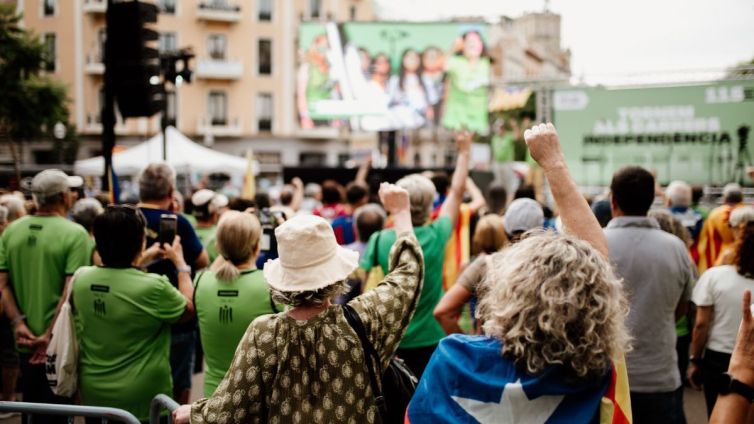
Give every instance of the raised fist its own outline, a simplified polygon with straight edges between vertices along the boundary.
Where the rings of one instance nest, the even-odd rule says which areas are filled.
[[[531,129],[527,129],[524,133],[524,138],[533,159],[544,169],[560,165],[565,163],[557,131],[552,123],[534,125]]]
[[[392,214],[396,214],[403,211],[410,211],[410,204],[408,192],[404,189],[393,184],[387,183],[382,183],[379,190],[379,197],[386,211]]]

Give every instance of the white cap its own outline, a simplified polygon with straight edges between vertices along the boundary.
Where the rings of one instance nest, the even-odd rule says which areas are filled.
[[[534,200],[527,198],[521,198],[513,201],[506,210],[505,214],[503,218],[505,230],[509,235],[519,232],[523,232],[537,228],[542,228],[544,224],[544,213],[540,204]]]
[[[83,185],[83,179],[78,176],[69,176],[59,169],[47,169],[37,174],[33,179],[31,185],[31,190],[34,195],[44,198],[52,196],[59,193],[63,193],[67,191],[71,188],[79,187]]]

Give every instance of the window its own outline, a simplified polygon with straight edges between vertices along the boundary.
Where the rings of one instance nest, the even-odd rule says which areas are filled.
[[[272,16],[273,0],[258,0],[258,21],[272,21]]]
[[[211,59],[218,60],[225,60],[226,56],[226,52],[227,40],[226,36],[221,34],[211,34],[208,39],[208,53]]]
[[[258,73],[261,75],[270,75],[272,72],[272,41],[268,39],[260,39],[258,42]]]
[[[98,62],[104,62],[104,58],[106,38],[106,28],[99,28],[97,35],[97,56]]]
[[[56,11],[56,0],[43,0],[42,4],[43,8],[43,16],[47,17],[50,16],[54,16]]]
[[[257,117],[258,131],[272,131],[273,107],[273,101],[271,93],[260,93],[257,97]]]
[[[299,166],[306,167],[318,167],[326,165],[326,154],[318,152],[304,152],[299,155]]]
[[[45,51],[44,64],[44,70],[50,72],[55,72],[56,68],[56,34],[52,33],[48,33],[44,35],[44,47]]]
[[[357,7],[355,6],[351,6],[350,9],[350,20],[352,21],[356,20],[357,12]]]
[[[310,9],[310,18],[313,19],[319,19],[320,17],[321,4],[321,0],[311,0],[309,1]]]
[[[167,124],[173,126],[177,126],[177,103],[176,94],[173,90],[166,93],[166,98]]]
[[[161,13],[174,15],[176,12],[176,0],[158,0],[157,4],[159,12]]]
[[[158,48],[161,53],[173,51],[177,50],[176,32],[161,32],[159,35]]]
[[[211,125],[226,125],[227,121],[227,100],[225,92],[215,91],[209,92],[209,99],[208,110],[211,120]]]

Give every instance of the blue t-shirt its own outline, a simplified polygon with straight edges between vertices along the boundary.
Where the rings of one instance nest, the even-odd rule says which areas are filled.
[[[189,266],[194,267],[194,264],[204,249],[192,226],[186,218],[182,214],[177,214],[177,235],[180,236],[184,259]],[[147,208],[140,208],[146,219],[147,223],[147,248],[158,242],[160,222],[160,216],[163,214],[174,214],[167,210]],[[153,263],[146,268],[148,272],[166,276],[174,287],[178,288],[178,282],[176,270],[174,264],[166,258]],[[195,328],[195,323],[193,320],[187,323],[174,325],[173,330],[191,329]]]
[[[356,240],[354,230],[354,219],[352,215],[348,215],[346,216],[341,216],[335,219],[331,224],[338,244],[343,246],[352,243]]]

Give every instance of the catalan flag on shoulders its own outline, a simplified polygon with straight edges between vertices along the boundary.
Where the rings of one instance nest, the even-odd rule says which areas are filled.
[[[472,213],[468,204],[462,203],[459,207],[459,212],[457,220],[451,236],[446,245],[445,256],[443,267],[443,289],[446,291],[450,289],[457,279],[465,265],[469,263],[470,259],[471,221]],[[433,221],[438,218],[443,204],[439,204],[433,211],[431,218]]]
[[[554,366],[535,376],[531,376],[520,370],[510,361],[501,356],[502,345],[499,340],[484,336],[452,335],[441,341],[431,359],[408,407],[405,419],[405,424],[444,423],[495,423],[499,424],[514,423],[540,424],[573,423],[628,424],[632,422],[626,369],[624,363],[613,364],[601,379],[595,379],[580,383],[569,383],[562,368]]]

